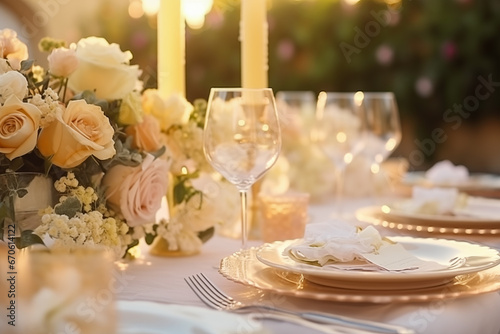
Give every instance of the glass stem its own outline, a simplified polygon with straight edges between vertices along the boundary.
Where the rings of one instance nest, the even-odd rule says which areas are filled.
[[[335,206],[336,208],[335,213],[337,217],[337,218],[341,218],[343,213],[343,209],[342,205],[343,200],[343,196],[345,172],[346,166],[342,165],[337,167],[335,170],[335,188],[336,186],[335,195]]]
[[[240,190],[241,210],[241,240],[242,246],[241,246],[243,250],[247,248],[247,227],[248,223],[247,208],[248,204],[247,203],[248,189],[243,189],[245,190]]]

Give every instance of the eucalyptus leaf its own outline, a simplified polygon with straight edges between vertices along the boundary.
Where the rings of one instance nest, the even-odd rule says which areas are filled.
[[[16,193],[18,197],[18,198],[22,198],[28,194],[28,190],[24,188],[20,189],[19,188],[16,192]]]
[[[21,61],[21,66],[20,70],[21,72],[25,72],[29,71],[33,67],[34,61],[34,60],[30,59],[32,60],[25,60]]]
[[[198,233],[198,238],[204,243],[211,239],[213,237],[215,230],[216,229],[212,226],[206,230],[199,232]]]
[[[145,241],[147,245],[151,245],[153,242],[156,236],[154,234],[146,233],[145,237]]]
[[[79,199],[74,196],[72,196],[67,198],[63,203],[57,204],[54,208],[55,213],[61,215],[65,215],[69,217],[69,218],[73,218],[78,212],[81,212],[82,208],[82,204]]]
[[[42,240],[38,235],[34,234],[32,230],[26,230],[21,233],[21,237],[20,238],[16,238],[15,243],[17,247],[17,248],[21,249],[35,244],[44,244]]]

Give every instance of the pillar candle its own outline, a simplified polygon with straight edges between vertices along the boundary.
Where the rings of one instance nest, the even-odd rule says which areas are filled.
[[[178,93],[185,97],[185,24],[181,7],[181,0],[161,0],[158,15],[158,41],[158,89],[164,98],[166,98],[173,93]]]
[[[266,0],[241,0],[241,14],[240,31],[241,53],[241,64],[242,88],[264,88],[268,87],[268,32],[267,15]]]

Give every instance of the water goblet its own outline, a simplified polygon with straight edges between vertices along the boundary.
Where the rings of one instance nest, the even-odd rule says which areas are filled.
[[[370,168],[372,173],[378,173],[380,169],[380,164],[394,151],[401,141],[402,134],[397,103],[393,92],[365,92],[363,95],[362,110],[366,131],[366,142],[360,154],[366,157],[370,163]]]
[[[272,89],[268,88],[260,89],[238,88],[212,88],[209,96],[204,129],[203,144],[205,156],[212,167],[230,182],[236,186],[240,193],[241,207],[241,235],[242,249],[246,249],[247,237],[247,197],[251,186],[271,168],[278,158],[281,147],[281,134],[276,105]]]
[[[365,133],[364,123],[361,114],[362,92],[350,92],[346,93],[334,92],[322,92],[318,95],[316,113],[316,123],[311,133],[312,141],[318,145],[335,166],[335,185],[336,189],[335,194],[336,215],[340,217],[342,212],[343,182],[347,165],[351,163],[355,155],[359,154],[362,150],[365,143],[364,137]]]

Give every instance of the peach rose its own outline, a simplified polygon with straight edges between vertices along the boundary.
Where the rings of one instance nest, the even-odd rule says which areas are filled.
[[[28,83],[25,77],[20,73],[16,71],[10,71],[0,75],[0,104],[4,103],[10,96],[15,95],[20,101],[27,95],[28,91]]]
[[[154,116],[159,120],[161,129],[167,131],[173,124],[178,124],[182,125],[188,122],[190,114],[194,107],[183,97],[179,94],[173,94],[166,99],[161,96],[158,90],[154,89],[147,89],[143,94],[142,106],[145,114],[150,114]]]
[[[128,225],[132,227],[155,222],[156,212],[160,209],[162,197],[166,195],[168,187],[168,175],[169,165],[167,161],[160,159],[156,159],[151,155],[147,155],[140,166],[133,167],[122,165],[117,165],[111,168],[103,177],[102,184],[106,190],[106,196],[108,203],[113,210],[120,212],[127,221]]]
[[[133,143],[135,147],[145,151],[152,152],[157,150],[161,148],[162,144],[161,139],[161,132],[159,124],[155,117],[146,114],[143,118],[143,122],[135,125],[128,126],[125,130],[126,134],[133,137]]]
[[[4,58],[8,60],[13,69],[19,70],[21,61],[28,59],[28,50],[26,45],[17,38],[17,33],[10,29],[4,29],[0,31],[0,58]]]
[[[41,112],[38,108],[31,104],[21,102],[17,97],[12,95],[7,100],[4,105],[0,107],[0,153],[3,153],[10,161],[29,152],[35,148],[39,126],[41,118]]]
[[[101,160],[112,158],[116,153],[113,139],[114,131],[108,119],[99,106],[88,104],[83,100],[74,100],[69,102],[68,106],[62,113],[58,113],[55,120],[41,130],[39,137],[38,144],[39,151],[46,157],[52,156],[51,162],[55,165],[64,168],[72,168],[77,166],[92,155]]]
[[[79,60],[79,65],[75,72],[70,75],[68,83],[69,88],[78,93],[87,90],[95,91],[96,96],[101,99],[112,100],[124,98],[127,94],[134,90],[141,72],[137,65],[129,65],[132,55],[129,51],[121,52],[119,45],[114,43],[110,44],[103,38],[89,37],[79,41],[76,48],[76,54]]]
[[[67,77],[77,69],[79,62],[75,50],[62,47],[53,50],[47,58],[49,71],[52,75],[60,77]]]

